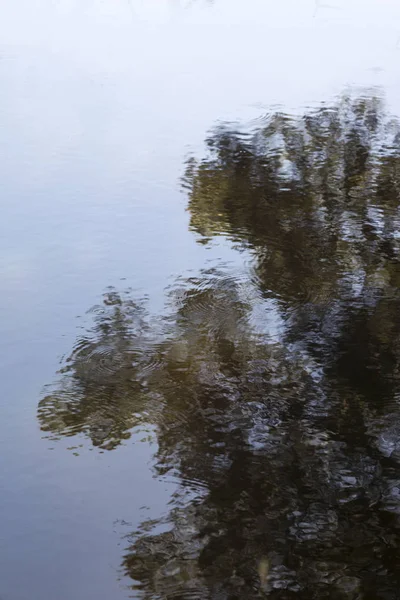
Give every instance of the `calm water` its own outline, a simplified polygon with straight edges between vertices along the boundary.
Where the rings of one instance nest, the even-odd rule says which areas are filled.
[[[393,0],[310,1],[168,0],[53,0],[47,3],[17,0],[2,5],[0,24],[0,169],[2,182],[0,236],[0,364],[2,384],[0,434],[0,600],[239,599],[400,599],[400,120],[400,5]]]

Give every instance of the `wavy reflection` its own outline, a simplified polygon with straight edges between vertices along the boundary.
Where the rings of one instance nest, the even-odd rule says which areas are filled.
[[[88,435],[95,446],[111,449],[120,444],[122,440],[130,437],[130,429],[142,421],[143,399],[142,371],[146,360],[147,341],[146,332],[148,325],[143,301],[135,302],[129,296],[110,289],[104,294],[102,304],[91,308],[94,323],[92,328],[78,340],[71,354],[60,371],[60,380],[48,388],[46,396],[39,402],[38,415],[42,430],[49,433],[50,437],[73,436],[82,433]]]
[[[95,445],[111,449],[123,441],[138,423],[151,424],[157,437],[156,473],[173,477],[179,485],[169,513],[159,521],[148,521],[129,536],[122,570],[133,579],[132,592],[145,599],[167,598],[250,599],[268,596],[279,599],[343,598],[386,599],[398,597],[400,546],[400,413],[399,402],[400,332],[399,255],[400,132],[397,122],[386,115],[378,98],[343,98],[334,106],[323,106],[295,119],[282,114],[271,114],[250,134],[219,127],[207,140],[209,155],[201,161],[188,160],[185,178],[192,227],[203,242],[222,234],[251,251],[255,261],[246,280],[225,269],[205,271],[196,278],[178,281],[170,294],[166,314],[156,320],[147,314],[144,303],[110,289],[94,313],[94,328],[79,340],[58,381],[38,406],[41,427],[52,435],[87,434]],[[283,322],[278,335],[269,335],[264,326],[272,317]]]

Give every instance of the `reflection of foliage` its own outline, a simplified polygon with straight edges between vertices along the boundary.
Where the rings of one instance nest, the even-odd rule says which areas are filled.
[[[185,178],[192,227],[206,239],[222,233],[255,251],[257,284],[265,297],[274,299],[284,320],[283,347],[252,338],[253,359],[245,356],[236,345],[224,371],[211,348],[219,342],[214,338],[205,356],[206,372],[217,376],[205,390],[199,377],[187,389],[186,397],[208,397],[210,412],[198,414],[186,409],[174,440],[166,428],[159,431],[159,444],[171,456],[180,457],[178,473],[184,487],[196,481],[201,495],[188,506],[188,530],[198,545],[196,552],[202,580],[195,576],[195,597],[220,598],[257,598],[264,592],[276,598],[396,598],[399,582],[397,568],[399,541],[397,527],[400,445],[397,441],[400,430],[397,401],[400,361],[399,237],[400,139],[397,124],[386,119],[377,99],[344,99],[335,107],[324,107],[294,121],[281,114],[273,115],[251,137],[220,128],[207,141],[211,155],[200,163],[189,159]],[[146,598],[156,598],[169,577],[159,578],[165,568],[172,564],[176,573],[183,573],[187,558],[182,550],[182,514],[170,513],[169,532],[157,535],[135,534],[125,565],[134,579],[143,581],[139,565],[150,555],[158,557],[142,590]],[[168,596],[187,594],[184,584],[176,579]],[[204,325],[213,328],[205,310]]]
[[[272,292],[283,300],[322,301],[334,293],[344,274],[355,276],[362,269],[369,280],[381,277],[381,257],[386,253],[396,253],[398,244],[394,237],[399,221],[395,212],[400,182],[399,162],[400,152],[400,135],[397,125],[384,119],[377,99],[361,99],[354,101],[346,98],[335,107],[323,107],[295,121],[282,114],[273,115],[251,137],[222,128],[207,140],[210,156],[198,164],[193,158],[188,161],[185,184],[189,192],[189,205],[192,227],[204,236],[227,232],[233,237],[257,248],[259,253],[258,270],[264,284],[274,285]]]
[[[400,293],[399,243],[400,143],[397,125],[385,118],[378,100],[362,98],[324,107],[294,121],[281,114],[272,116],[251,137],[220,129],[208,141],[210,157],[199,163],[189,160],[186,177],[192,226],[205,238],[222,233],[251,249],[255,257],[255,294],[249,293],[249,283],[215,270],[182,283],[171,296],[169,317],[151,323],[140,304],[111,292],[96,316],[93,332],[75,347],[58,389],[42,401],[39,412],[42,427],[55,434],[87,433],[95,444],[113,449],[138,421],[151,424],[157,436],[156,468],[159,474],[171,473],[180,484],[170,513],[161,521],[144,523],[130,538],[122,566],[140,597],[150,600],[160,598],[254,599],[268,595],[273,598],[387,599],[398,597],[400,546],[400,406]],[[259,332],[257,319],[268,309],[278,314],[283,324],[279,341]]]
[[[140,414],[142,409],[141,398],[142,393],[138,365],[145,361],[146,349],[144,343],[146,326],[144,318],[145,314],[142,306],[110,290],[104,296],[102,305],[93,308],[94,318],[94,326],[88,335],[79,340],[61,372],[61,385],[56,389],[51,391],[39,404],[39,418],[43,430],[60,435],[74,435],[81,432],[87,432],[95,445],[112,448],[129,435],[128,431],[139,420],[135,413]]]
[[[222,128],[207,140],[210,157],[198,163],[193,159],[188,160],[185,182],[188,191],[192,227],[205,236],[225,232],[255,249],[257,255],[256,274],[264,294],[278,301],[290,322],[287,330],[288,340],[306,339],[314,353],[335,349],[346,329],[344,321],[355,335],[365,335],[364,357],[372,352],[385,353],[385,362],[398,363],[397,347],[400,331],[397,317],[399,306],[398,290],[400,282],[399,257],[400,130],[396,122],[385,118],[380,102],[375,98],[344,99],[335,106],[320,108],[296,120],[281,114],[271,115],[263,126],[248,137]]]

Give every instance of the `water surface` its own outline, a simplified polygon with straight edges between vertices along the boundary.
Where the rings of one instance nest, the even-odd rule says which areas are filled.
[[[1,261],[2,450],[1,455],[1,597],[13,599],[88,598],[390,598],[398,598],[399,431],[399,131],[398,74],[400,11],[395,3],[355,2],[328,7],[319,2],[200,2],[194,3],[86,2],[27,3],[21,0],[2,11],[0,56],[2,140],[0,145],[2,186]]]

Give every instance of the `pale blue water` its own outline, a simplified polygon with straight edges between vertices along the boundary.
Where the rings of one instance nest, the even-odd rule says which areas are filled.
[[[197,235],[188,229],[187,199],[179,184],[187,153],[202,154],[204,137],[217,122],[238,122],[254,127],[262,115],[274,105],[295,113],[336,97],[346,89],[372,88],[387,101],[388,110],[400,115],[400,5],[396,1],[332,0],[332,7],[308,0],[261,1],[221,0],[206,2],[112,0],[35,2],[18,0],[2,2],[0,21],[0,170],[1,192],[0,249],[0,599],[5,600],[115,600],[129,597],[128,582],[121,574],[125,529],[132,530],[146,517],[164,514],[176,482],[152,477],[154,445],[134,439],[112,452],[99,453],[86,439],[44,440],[35,413],[45,385],[54,380],[61,356],[71,351],[82,317],[108,287],[129,288],[148,296],[153,313],[162,313],[166,288],[180,276],[196,275],[201,269],[225,263],[238,271],[248,269],[249,254],[237,252],[223,236],[207,246],[197,243]],[[65,448],[83,443],[78,457]]]

